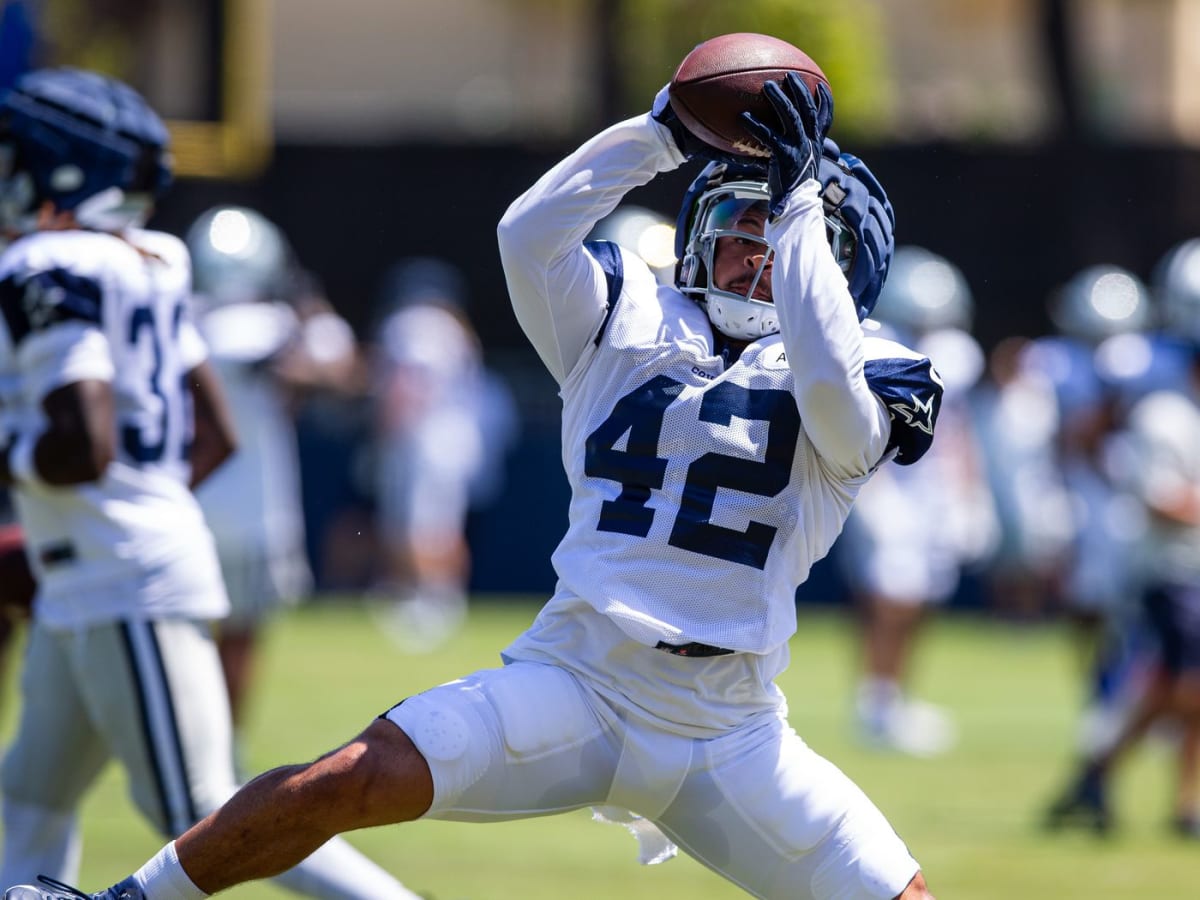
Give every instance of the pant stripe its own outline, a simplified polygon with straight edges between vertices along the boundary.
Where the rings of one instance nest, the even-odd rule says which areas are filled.
[[[123,621],[121,628],[135,682],[135,687],[146,748],[159,792],[164,820],[171,836],[180,834],[198,819],[195,802],[191,792],[183,746],[159,640],[153,622]]]

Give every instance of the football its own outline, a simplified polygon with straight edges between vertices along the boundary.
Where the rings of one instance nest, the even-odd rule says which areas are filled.
[[[819,82],[828,86],[828,80],[818,65],[804,52],[786,41],[767,35],[752,33],[731,33],[712,38],[698,45],[682,60],[670,82],[668,93],[672,108],[681,121],[697,138],[722,151],[744,156],[767,157],[770,152],[746,131],[740,117],[747,110],[766,124],[776,121],[774,111],[761,91],[766,81],[781,80],[789,71],[797,72],[810,90],[815,92]]]

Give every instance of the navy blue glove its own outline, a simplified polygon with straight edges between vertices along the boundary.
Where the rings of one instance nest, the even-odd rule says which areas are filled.
[[[860,320],[866,318],[873,310],[886,278],[895,247],[894,229],[895,219],[894,210],[882,186],[874,175],[860,159],[848,153],[830,154],[839,148],[831,141],[826,141],[818,172],[826,214],[836,217],[854,234],[855,246],[847,276],[849,290],[856,303]]]
[[[744,159],[720,150],[708,144],[692,133],[677,116],[669,101],[669,85],[665,85],[656,95],[651,110],[651,117],[669,130],[678,149],[688,159],[699,158],[711,161],[724,162],[738,161],[745,162]]]
[[[768,187],[770,191],[770,209],[772,216],[780,213],[788,195],[806,180],[816,177],[825,137],[833,118],[833,98],[827,86],[820,82],[815,99],[797,72],[789,72],[781,82],[767,82],[762,91],[776,114],[779,123],[768,125],[748,112],[742,112],[742,119],[750,133],[772,152],[768,168]]]

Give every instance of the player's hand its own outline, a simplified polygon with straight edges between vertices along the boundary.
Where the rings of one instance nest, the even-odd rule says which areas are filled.
[[[762,91],[778,117],[778,124],[768,125],[747,111],[741,115],[748,130],[772,152],[768,168],[768,184],[771,194],[770,209],[773,216],[780,212],[788,195],[802,183],[816,176],[826,134],[833,121],[833,98],[825,84],[819,84],[815,98],[798,74],[790,71],[780,82],[767,82]]]
[[[895,217],[893,208],[884,189],[876,177],[860,159],[848,153],[840,153],[833,141],[827,141],[819,165],[818,178],[822,185],[822,196],[826,206],[836,209],[842,219],[855,233],[857,246],[848,275],[849,289],[858,307],[861,319],[873,308],[884,283],[895,248]]]
[[[677,148],[687,159],[700,158],[712,161],[728,161],[736,158],[711,146],[692,133],[678,117],[669,102],[669,85],[665,85],[655,96],[651,111],[652,118],[667,128],[670,132]]]

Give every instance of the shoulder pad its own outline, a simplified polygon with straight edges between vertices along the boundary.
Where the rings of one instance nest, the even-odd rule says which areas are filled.
[[[29,273],[10,272],[0,282],[0,308],[11,335],[13,346],[17,346],[30,333],[44,330],[56,324],[68,321],[78,321],[91,324],[100,324],[102,311],[102,287],[96,279],[70,272],[62,268],[53,268]]]

